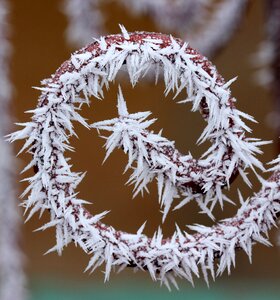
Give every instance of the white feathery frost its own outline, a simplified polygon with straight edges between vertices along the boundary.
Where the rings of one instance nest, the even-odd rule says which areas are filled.
[[[75,133],[72,122],[76,121],[85,126],[109,131],[111,135],[106,140],[107,157],[116,148],[122,147],[128,156],[128,168],[135,167],[130,179],[136,186],[135,192],[142,191],[153,178],[157,179],[159,188],[160,200],[164,208],[164,218],[177,195],[183,196],[186,202],[195,199],[203,211],[211,215],[211,210],[218,201],[222,205],[226,199],[222,191],[222,187],[227,188],[239,172],[247,183],[245,168],[265,170],[255,156],[264,142],[246,137],[245,132],[250,132],[250,128],[244,123],[244,119],[254,120],[250,116],[236,109],[229,87],[232,81],[226,82],[209,61],[195,50],[180,40],[164,34],[141,32],[129,33],[122,27],[122,34],[105,36],[76,52],[48,79],[44,81],[37,107],[32,112],[31,122],[20,124],[24,128],[8,136],[11,142],[23,139],[25,143],[21,151],[28,151],[32,156],[32,160],[25,169],[36,167],[36,174],[27,179],[29,186],[23,194],[23,204],[31,218],[37,211],[41,214],[46,210],[50,212],[50,222],[42,226],[42,230],[52,227],[56,227],[56,244],[51,250],[60,253],[67,244],[73,241],[87,253],[92,255],[88,267],[92,271],[105,262],[105,279],[107,280],[113,267],[124,268],[128,266],[148,271],[152,278],[169,286],[169,282],[176,285],[175,277],[183,277],[193,283],[193,276],[198,276],[201,272],[208,283],[208,272],[214,278],[226,269],[230,270],[235,261],[235,250],[240,247],[250,256],[253,243],[258,242],[269,244],[264,234],[274,225],[276,217],[279,212],[279,174],[277,170],[270,181],[262,181],[263,187],[258,194],[244,202],[234,217],[220,222],[212,227],[197,225],[190,228],[197,232],[192,235],[177,228],[172,237],[165,240],[160,229],[150,238],[143,234],[144,225],[134,235],[119,231],[100,222],[107,212],[92,216],[84,207],[85,201],[77,197],[76,188],[85,174],[72,171],[64,151],[73,150],[68,141]],[[201,159],[194,159],[189,155],[183,156],[174,148],[174,143],[147,129],[155,120],[148,120],[150,112],[129,113],[120,89],[118,99],[118,118],[99,122],[90,126],[80,114],[81,105],[90,102],[89,97],[102,98],[104,87],[108,88],[110,82],[114,81],[120,69],[128,71],[131,84],[135,86],[144,74],[158,70],[162,70],[166,93],[172,91],[177,95],[184,90],[188,96],[185,102],[192,102],[192,111],[200,111],[206,122],[206,126],[200,138],[199,142],[210,141],[211,146]],[[216,259],[218,267],[215,271]]]

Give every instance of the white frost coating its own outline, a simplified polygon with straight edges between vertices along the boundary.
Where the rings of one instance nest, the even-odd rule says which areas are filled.
[[[20,227],[21,221],[18,214],[18,210],[14,186],[14,175],[11,170],[16,168],[12,154],[11,146],[4,141],[3,136],[7,133],[10,122],[10,116],[8,112],[8,108],[11,97],[11,84],[9,78],[9,64],[11,48],[7,38],[9,30],[7,23],[8,6],[6,0],[0,0],[0,87],[0,175],[0,300],[12,300],[16,299],[21,300],[26,299],[25,280],[25,276],[23,270],[23,256],[19,247]]]
[[[72,241],[81,246],[84,251],[93,255],[89,263],[88,269],[94,269],[105,262],[105,279],[108,279],[113,266],[123,267],[129,266],[148,271],[154,280],[158,280],[167,285],[169,281],[175,284],[174,277],[183,277],[193,283],[192,275],[199,276],[200,269],[206,281],[208,270],[215,278],[214,257],[219,257],[218,274],[231,267],[235,260],[235,248],[242,248],[250,257],[252,244],[257,241],[268,245],[268,241],[261,235],[270,229],[279,210],[279,174],[274,175],[277,180],[264,182],[260,193],[243,203],[236,216],[231,219],[225,220],[210,228],[199,225],[190,227],[198,232],[193,235],[182,233],[178,228],[171,239],[163,240],[160,229],[151,240],[142,234],[143,226],[136,234],[128,234],[101,223],[101,219],[107,212],[92,217],[83,206],[85,201],[77,198],[76,188],[84,174],[72,172],[68,160],[64,154],[65,150],[72,150],[68,139],[75,134],[72,121],[76,121],[89,128],[85,120],[78,112],[82,104],[89,102],[89,96],[102,97],[102,89],[114,81],[119,70],[125,63],[132,85],[136,84],[143,74],[159,65],[163,70],[166,92],[173,91],[178,94],[185,88],[195,111],[200,110],[207,123],[200,141],[211,140],[212,146],[202,160],[193,160],[194,171],[190,172],[195,189],[201,188],[197,193],[204,193],[204,205],[223,201],[221,186],[228,184],[235,170],[239,170],[244,176],[243,167],[257,167],[263,169],[261,164],[253,155],[260,152],[258,146],[261,142],[245,137],[244,132],[250,130],[240,118],[252,119],[234,107],[229,88],[212,64],[190,47],[179,40],[162,34],[139,32],[141,33],[129,33],[129,37],[118,35],[107,36],[73,54],[70,60],[65,62],[50,79],[44,81],[37,108],[32,111],[33,115],[31,122],[22,124],[23,129],[10,135],[10,141],[24,139],[26,141],[21,151],[26,151],[32,154],[33,158],[25,170],[36,166],[37,170],[35,175],[27,179],[30,184],[22,196],[28,195],[23,204],[29,212],[28,219],[37,212],[50,211],[51,221],[40,228],[43,230],[54,226],[56,230],[56,244],[50,251],[61,253],[64,247]],[[139,164],[150,161],[141,142],[153,142],[161,152],[163,142],[170,146],[170,141],[145,130],[152,121],[144,121],[148,113],[129,114],[121,93],[118,101],[119,118],[94,125],[95,127],[112,130],[111,146],[107,144],[109,153],[120,139],[115,136],[127,132],[122,143],[126,148],[130,162],[134,160],[134,153],[140,157]],[[140,137],[135,145],[139,148],[134,152],[130,150],[132,130]],[[209,175],[201,181],[195,182],[200,175],[198,165]],[[79,69],[72,61],[81,58],[82,53],[83,63]],[[162,178],[169,192],[173,187],[167,184],[168,180],[176,187],[170,179]],[[190,185],[185,197],[192,197],[194,190]],[[168,161],[163,161],[157,155],[150,157],[156,159],[161,163],[168,165]],[[174,194],[165,202],[166,207]],[[147,176],[151,176],[151,170],[147,170]],[[119,125],[122,129],[117,131]]]

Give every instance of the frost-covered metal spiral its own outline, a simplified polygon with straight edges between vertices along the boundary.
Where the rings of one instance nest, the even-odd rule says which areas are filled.
[[[279,211],[279,169],[269,181],[264,181],[262,190],[248,201],[244,202],[234,218],[225,220],[210,228],[198,225],[190,228],[198,232],[193,235],[182,233],[179,227],[170,239],[163,239],[160,229],[151,239],[142,233],[143,227],[134,235],[119,231],[100,222],[107,212],[92,216],[84,207],[85,201],[77,197],[76,188],[84,174],[73,172],[64,151],[73,149],[69,144],[69,138],[75,134],[72,121],[76,121],[89,128],[90,126],[79,113],[81,105],[89,102],[89,96],[101,98],[103,94],[103,87],[108,87],[110,82],[115,80],[119,70],[123,69],[128,72],[131,84],[135,86],[143,74],[155,70],[156,75],[162,71],[167,93],[173,90],[177,95],[184,89],[187,93],[189,102],[193,105],[193,111],[200,111],[207,124],[199,141],[211,140],[212,145],[202,159],[197,159],[180,154],[172,142],[146,129],[153,121],[145,120],[150,113],[129,114],[121,91],[118,98],[118,118],[93,124],[97,129],[113,131],[107,142],[108,155],[116,147],[123,147],[129,157],[128,168],[135,159],[138,171],[157,179],[166,194],[162,201],[166,214],[177,194],[187,197],[199,198],[198,203],[206,213],[218,202],[222,203],[225,199],[221,189],[227,186],[238,172],[247,180],[244,170],[246,167],[263,169],[262,164],[255,158],[255,154],[260,152],[258,146],[264,142],[244,136],[245,132],[250,130],[241,118],[253,119],[246,114],[236,109],[229,87],[231,82],[226,82],[208,60],[187,44],[180,40],[164,34],[142,32],[128,33],[122,26],[122,34],[105,36],[77,51],[48,79],[43,81],[42,92],[30,122],[22,124],[23,129],[10,135],[10,141],[24,139],[26,141],[21,151],[28,151],[32,156],[32,160],[24,170],[35,167],[37,173],[29,179],[29,186],[22,196],[29,195],[23,204],[29,212],[29,219],[35,212],[49,210],[51,218],[50,222],[42,226],[42,230],[55,226],[57,243],[50,251],[56,250],[60,253],[66,245],[72,241],[81,246],[84,251],[92,255],[88,268],[94,269],[105,262],[106,266],[105,276],[108,280],[112,266],[124,267],[129,266],[144,270],[148,270],[154,280],[159,280],[168,285],[169,280],[175,284],[175,276],[184,277],[192,282],[192,274],[198,276],[201,269],[206,280],[208,270],[215,277],[214,258],[219,257],[218,274],[234,264],[235,248],[242,248],[251,256],[251,246],[256,241],[268,243],[262,235],[272,226]]]

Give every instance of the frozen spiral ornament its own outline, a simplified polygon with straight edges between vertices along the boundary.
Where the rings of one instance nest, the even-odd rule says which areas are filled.
[[[209,271],[213,278],[235,263],[235,249],[242,249],[250,256],[253,242],[269,243],[264,235],[274,225],[279,212],[279,161],[276,160],[275,174],[267,181],[262,182],[263,186],[260,192],[242,204],[236,215],[232,218],[222,221],[211,227],[197,225],[189,227],[196,232],[192,235],[177,228],[172,237],[164,240],[159,229],[151,239],[143,234],[143,225],[135,235],[120,231],[100,221],[106,212],[94,216],[84,208],[85,201],[77,198],[76,188],[84,174],[71,171],[65,152],[72,149],[68,139],[75,134],[72,121],[76,121],[88,128],[92,127],[111,132],[106,141],[107,157],[116,148],[122,148],[128,155],[127,169],[133,168],[130,181],[135,184],[135,193],[142,191],[151,180],[156,179],[158,184],[159,196],[164,219],[175,201],[178,208],[194,199],[203,211],[213,218],[212,209],[217,204],[229,200],[223,195],[222,188],[227,188],[238,173],[248,182],[244,169],[248,168],[264,170],[261,163],[255,158],[255,153],[261,152],[257,147],[265,142],[246,137],[245,132],[250,130],[241,119],[253,119],[236,109],[229,88],[230,82],[225,81],[210,62],[187,44],[171,36],[157,33],[139,32],[129,33],[122,27],[122,34],[105,36],[77,51],[48,79],[43,81],[42,92],[30,122],[22,124],[23,128],[9,136],[10,141],[24,139],[26,141],[21,151],[28,151],[33,158],[24,171],[35,166],[36,174],[29,179],[29,186],[22,196],[29,195],[22,205],[29,211],[28,219],[36,212],[50,211],[50,222],[42,226],[42,230],[52,227],[56,227],[56,245],[50,251],[62,252],[64,246],[73,241],[88,254],[92,255],[87,269],[93,270],[102,264],[106,264],[105,279],[108,279],[112,267],[124,268],[128,266],[149,272],[153,280],[158,280],[167,285],[171,282],[176,285],[175,277],[183,277],[193,283],[193,275],[198,276],[201,271],[207,283]],[[185,90],[188,96],[186,101],[192,102],[192,111],[199,110],[206,122],[206,126],[200,138],[200,142],[210,140],[211,146],[201,159],[196,159],[189,155],[182,155],[169,140],[148,130],[154,119],[148,120],[149,112],[129,113],[120,88],[118,98],[118,116],[111,120],[103,121],[89,125],[79,113],[82,104],[89,103],[89,97],[102,98],[104,88],[114,81],[121,68],[128,72],[131,84],[135,86],[141,77],[151,70],[155,70],[156,76],[161,72],[167,92],[174,91],[176,95]]]

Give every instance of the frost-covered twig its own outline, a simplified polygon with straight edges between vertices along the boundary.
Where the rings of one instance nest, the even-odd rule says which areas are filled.
[[[148,270],[154,280],[159,280],[168,285],[169,280],[175,284],[174,277],[184,277],[192,282],[192,274],[198,276],[200,268],[207,281],[207,270],[215,277],[214,264],[214,257],[219,257],[218,275],[234,262],[235,248],[243,248],[250,257],[252,243],[256,241],[268,244],[267,240],[262,236],[272,226],[279,211],[279,169],[269,181],[264,183],[261,192],[243,204],[235,217],[221,222],[211,228],[196,225],[192,227],[197,233],[193,235],[181,232],[179,227],[171,239],[163,240],[160,229],[151,239],[142,234],[143,226],[135,235],[122,232],[104,224],[99,221],[107,212],[92,216],[82,205],[86,202],[77,197],[76,188],[84,175],[73,172],[64,153],[72,148],[69,144],[69,138],[75,134],[72,121],[76,121],[89,128],[85,120],[78,112],[83,103],[89,103],[89,96],[102,97],[102,89],[115,79],[119,70],[123,68],[127,70],[132,86],[136,84],[142,75],[150,71],[162,69],[166,92],[173,91],[177,94],[184,90],[188,93],[188,101],[193,103],[193,111],[200,110],[207,123],[199,141],[211,140],[212,145],[202,159],[193,161],[194,168],[190,171],[188,165],[184,176],[188,177],[193,183],[187,193],[204,193],[205,200],[210,196],[222,202],[221,187],[230,183],[231,178],[239,172],[247,182],[244,167],[264,169],[253,154],[261,152],[258,147],[262,142],[247,138],[244,132],[250,131],[241,118],[253,119],[246,114],[236,109],[229,88],[230,82],[226,83],[213,65],[195,50],[180,40],[163,34],[141,32],[129,33],[122,27],[122,34],[103,37],[73,54],[70,60],[64,62],[51,78],[44,81],[37,108],[32,111],[33,115],[31,122],[22,124],[23,129],[10,135],[10,141],[25,139],[26,141],[21,151],[28,151],[34,157],[25,169],[36,167],[37,171],[35,175],[27,179],[30,184],[22,196],[29,194],[23,204],[29,212],[28,220],[34,213],[49,210],[51,217],[50,222],[42,226],[43,230],[54,226],[56,230],[56,244],[50,251],[56,250],[59,254],[67,244],[73,241],[93,256],[88,267],[94,269],[105,262],[106,266],[105,279],[108,279],[112,266],[123,268],[127,266]],[[94,125],[102,129],[113,130],[112,145],[107,145],[109,153],[116,146],[122,145],[128,153],[130,160],[140,159],[149,176],[156,166],[182,161],[182,157],[169,141],[146,130],[151,122],[144,120],[148,113],[128,114],[123,98],[119,94],[119,118]],[[169,174],[167,169],[163,179],[168,189]],[[157,153],[146,150],[153,144]],[[180,166],[172,166],[171,169],[181,171]],[[146,168],[145,164],[152,165],[152,169]],[[203,172],[207,172],[208,178],[202,176]],[[171,183],[176,187],[179,183],[175,181]],[[123,138],[117,138],[117,133],[121,134]],[[166,149],[164,143],[172,148]],[[118,126],[122,127],[118,133]],[[179,173],[174,175],[180,177]]]
[[[11,48],[8,39],[8,35],[9,29],[7,24],[8,4],[6,0],[0,0],[0,87],[0,176],[0,300],[10,300],[15,299],[22,300],[26,298],[25,283],[25,278],[23,270],[23,255],[19,247],[20,229],[21,220],[18,214],[18,210],[14,184],[14,174],[10,171],[15,168],[15,163],[12,154],[11,146],[5,142],[3,137],[8,131],[11,120],[8,112],[8,108],[11,97],[11,84],[9,78],[9,64]]]

